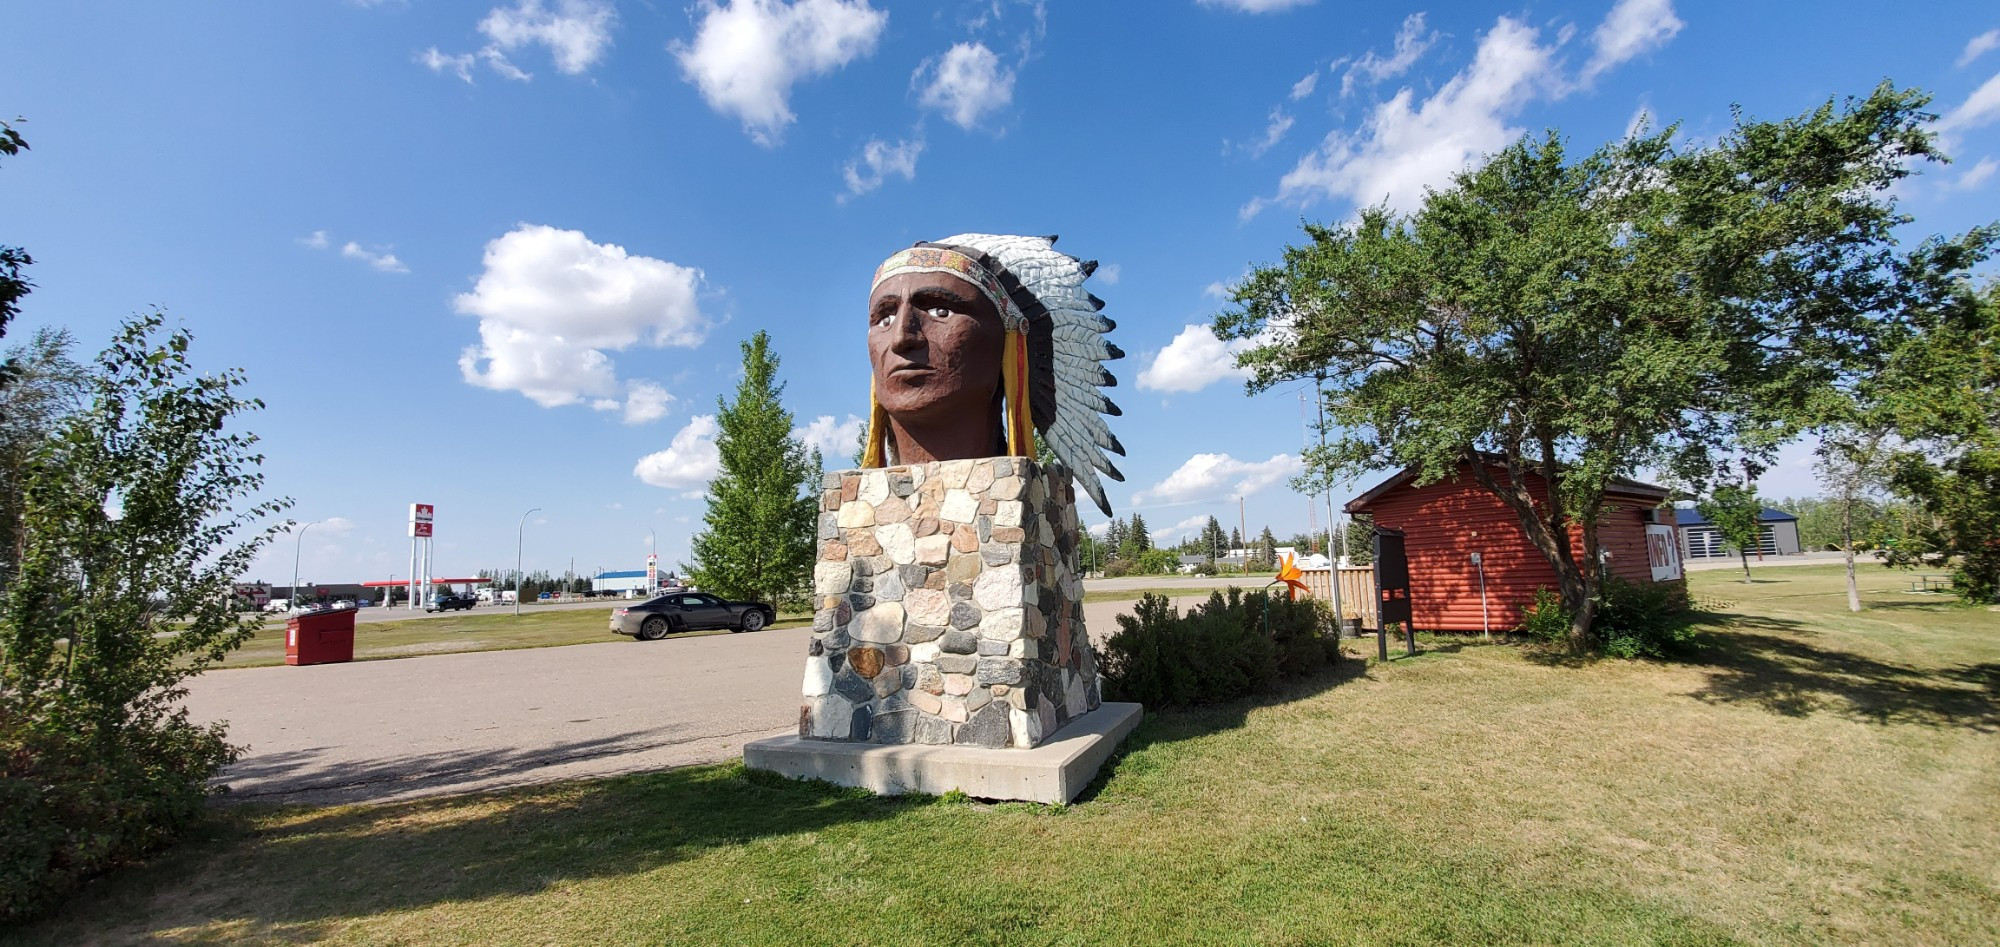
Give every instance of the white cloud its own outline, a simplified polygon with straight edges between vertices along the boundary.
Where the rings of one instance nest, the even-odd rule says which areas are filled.
[[[634,467],[633,474],[647,484],[670,489],[684,490],[703,487],[719,473],[721,457],[713,439],[719,430],[713,415],[695,416],[674,436],[668,448],[641,458]],[[703,491],[696,489],[682,496],[692,498],[701,496]]]
[[[1344,198],[1359,206],[1385,202],[1395,211],[1410,212],[1421,202],[1425,188],[1446,185],[1452,175],[1517,138],[1522,132],[1505,121],[1536,97],[1560,91],[1551,47],[1541,46],[1535,29],[1503,15],[1481,40],[1473,62],[1420,104],[1413,105],[1415,94],[1407,87],[1373,109],[1357,134],[1336,130],[1282,178],[1275,199],[1252,199],[1240,213],[1247,220],[1273,201],[1303,205],[1320,198]]]
[[[880,187],[889,176],[897,175],[909,181],[914,178],[918,158],[926,146],[921,136],[891,144],[872,137],[864,146],[860,156],[847,163],[842,172],[848,191],[838,199],[843,203],[849,198],[868,193]]]
[[[1137,384],[1140,389],[1164,392],[1194,392],[1223,379],[1247,377],[1248,373],[1235,366],[1234,355],[1253,346],[1253,340],[1237,340],[1226,343],[1216,337],[1209,326],[1194,324],[1185,327],[1153,360],[1138,376]]]
[[[1110,525],[1109,521],[1086,527],[1086,531],[1090,534],[1100,539],[1104,538],[1108,533]]]
[[[1969,96],[1967,100],[1943,116],[1934,126],[1940,133],[1980,127],[2000,118],[2000,73],[1996,73]]]
[[[434,45],[417,55],[416,61],[437,73],[449,72],[467,83],[472,83],[471,69],[475,58],[473,54],[463,54],[453,55],[441,53]]]
[[[354,522],[344,517],[334,516],[318,522],[313,527],[315,531],[329,535],[338,536],[348,535],[355,527]]]
[[[1209,515],[1199,514],[1187,518],[1171,526],[1149,531],[1148,536],[1155,541],[1155,545],[1175,545],[1201,530],[1207,523]]]
[[[981,43],[959,43],[952,46],[942,57],[924,61],[913,74],[912,86],[921,89],[919,105],[942,112],[955,124],[970,131],[989,113],[1004,108],[1011,103],[1015,73],[1000,65],[997,55]]]
[[[311,249],[322,250],[330,246],[326,230],[316,230],[306,237],[296,238],[296,242]]]
[[[1117,285],[1122,277],[1122,268],[1120,264],[1114,263],[1100,266],[1093,275],[1106,285]]]
[[[693,347],[701,343],[710,325],[697,304],[703,276],[700,270],[629,253],[621,246],[591,242],[582,232],[523,223],[485,246],[484,271],[472,291],[455,297],[455,310],[479,318],[480,343],[465,348],[458,362],[466,382],[495,390],[517,390],[545,408],[591,400],[602,410],[606,402],[627,394],[606,351],[620,351],[635,345]],[[627,402],[628,417],[645,417],[656,398],[649,383],[638,383]]]
[[[493,43],[481,52],[495,68],[513,68],[502,54],[533,45],[545,46],[560,72],[571,75],[581,74],[601,59],[612,44],[611,32],[616,22],[616,10],[608,0],[555,0],[555,10],[548,9],[541,0],[518,0],[512,8],[496,7],[479,23],[479,28]],[[524,73],[511,78],[527,78]]]
[[[630,425],[643,424],[658,420],[667,414],[668,405],[675,399],[664,387],[649,381],[633,381],[628,385],[626,402],[623,407],[623,423]]]
[[[1247,149],[1252,157],[1260,157],[1278,143],[1294,124],[1294,119],[1283,111],[1281,107],[1274,106],[1267,117],[1267,125],[1262,138],[1248,145]]]
[[[1349,66],[1342,79],[1342,97],[1350,95],[1358,85],[1371,85],[1406,73],[1436,41],[1436,32],[1425,33],[1425,14],[1419,11],[1405,18],[1393,43],[1393,52],[1385,58],[1370,50]]]
[[[1960,176],[1956,186],[1962,190],[1973,190],[1980,187],[2000,169],[2000,162],[1991,156],[1983,158]]]
[[[801,79],[826,74],[872,52],[887,22],[888,13],[872,8],[866,0],[802,0],[789,4],[774,0],[730,0],[724,7],[711,0],[700,0],[701,20],[692,43],[675,42],[670,48],[680,63],[685,80],[695,85],[712,109],[737,116],[752,139],[767,146],[775,144],[785,127],[796,119],[788,104],[790,88]]]
[[[1956,64],[1960,68],[1964,67],[1988,52],[2000,47],[2000,29],[1994,29],[1978,35],[1969,40]]]
[[[479,51],[479,58],[486,63],[488,67],[503,77],[511,80],[524,82],[532,80],[533,76],[515,65],[499,48],[489,45]]]
[[[1587,83],[1606,70],[1659,47],[1673,38],[1685,25],[1674,13],[1672,0],[1619,0],[1593,34],[1593,55],[1581,74],[1581,81]]]
[[[415,61],[440,74],[449,73],[468,83],[473,82],[472,69],[475,61],[482,62],[503,78],[529,82],[533,75],[517,66],[507,54],[532,46],[545,47],[560,72],[572,75],[582,74],[602,59],[611,46],[617,15],[611,0],[553,0],[553,10],[545,0],[518,0],[511,6],[492,7],[477,28],[490,41],[475,53],[447,54],[433,46],[418,54]]]
[[[396,273],[408,273],[409,269],[392,253],[387,252],[387,247],[381,252],[371,252],[355,242],[349,241],[342,246],[341,255],[348,258],[362,260],[378,271]]]
[[[618,511],[623,509],[621,502],[613,502],[605,505],[605,509],[614,511]]]
[[[1231,296],[1233,291],[1230,284],[1218,280],[1211,282],[1204,287],[1203,296],[1219,300],[1228,300]]]
[[[1202,6],[1220,7],[1253,14],[1282,11],[1295,7],[1312,4],[1316,0],[1197,0]]]
[[[1148,502],[1160,504],[1251,495],[1301,472],[1302,465],[1298,458],[1281,452],[1262,462],[1239,461],[1227,454],[1201,453],[1194,456],[1157,485],[1133,494],[1133,504]]]
[[[821,415],[803,427],[793,429],[790,436],[803,442],[807,448],[818,448],[830,469],[844,468],[855,452],[865,421],[849,413],[844,421],[836,421],[832,415]]]
[[[1320,73],[1316,70],[1307,74],[1292,86],[1289,97],[1293,101],[1301,100],[1312,93],[1315,89]]]

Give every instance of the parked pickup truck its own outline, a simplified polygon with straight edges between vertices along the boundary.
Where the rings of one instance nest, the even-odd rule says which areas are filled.
[[[477,601],[472,595],[444,595],[436,598],[425,605],[425,612],[440,612],[454,610],[470,610],[475,606]]]

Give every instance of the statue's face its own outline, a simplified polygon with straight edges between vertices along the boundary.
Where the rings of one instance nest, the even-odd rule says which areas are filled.
[[[992,425],[990,411],[1001,380],[1005,328],[992,302],[967,282],[943,273],[902,273],[885,279],[870,295],[868,342],[877,400],[892,418],[930,422],[961,417],[967,424]]]

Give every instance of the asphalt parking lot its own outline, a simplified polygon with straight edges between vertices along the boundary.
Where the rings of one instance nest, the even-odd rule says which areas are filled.
[[[245,755],[222,775],[236,799],[317,804],[383,801],[494,789],[561,779],[604,776],[737,758],[744,742],[796,728],[809,628],[789,628],[753,633],[453,654],[301,667],[280,666],[212,671],[190,681],[187,705],[197,721],[227,720],[230,741],[247,747]],[[1128,601],[1087,604],[1086,623],[1099,643],[1117,629],[1115,617],[1132,606]],[[1199,587],[1176,601],[1183,608],[1208,593]]]

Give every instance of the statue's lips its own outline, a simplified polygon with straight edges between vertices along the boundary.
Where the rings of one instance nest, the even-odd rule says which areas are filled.
[[[903,365],[891,369],[888,374],[889,379],[903,381],[916,381],[933,374],[933,369],[928,366],[920,365]]]

